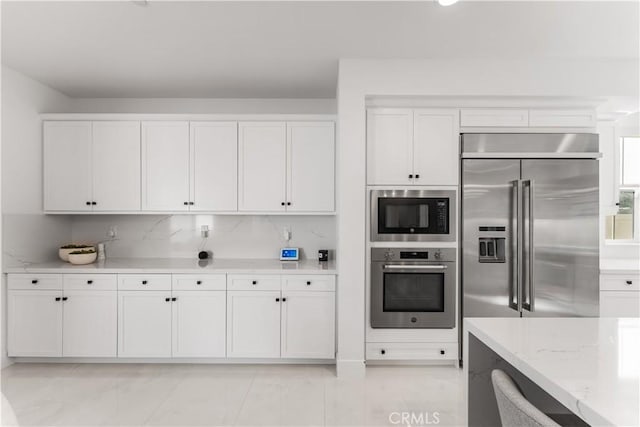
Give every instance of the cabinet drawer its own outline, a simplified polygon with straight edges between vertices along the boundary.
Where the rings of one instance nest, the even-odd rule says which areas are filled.
[[[366,348],[366,360],[458,360],[458,343],[367,343]]]
[[[529,124],[529,112],[525,109],[462,109],[460,119],[460,126],[467,127],[527,127]]]
[[[149,274],[147,275],[139,274],[133,275],[118,275],[118,290],[147,290],[160,291],[171,290],[171,275],[167,274]]]
[[[615,291],[640,291],[640,275],[600,275],[600,290]]]
[[[335,276],[331,275],[286,275],[282,277],[282,290],[298,290],[321,291],[335,291]]]
[[[172,277],[172,289],[175,290],[226,290],[226,274],[211,274],[201,275],[179,274],[174,274]]]
[[[95,274],[91,275],[79,274],[65,274],[63,277],[63,286],[65,290],[117,290],[117,276],[112,274]]]
[[[62,290],[63,286],[62,274],[8,274],[8,289],[14,290],[29,289],[36,290],[40,289],[45,290]]]
[[[279,291],[281,288],[281,277],[278,275],[228,275],[228,290],[275,290]]]
[[[610,291],[600,292],[600,317],[612,317],[616,318],[621,317],[640,317],[640,292]]]

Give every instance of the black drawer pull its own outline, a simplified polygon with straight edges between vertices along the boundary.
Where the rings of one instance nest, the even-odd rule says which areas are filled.
[[[203,281],[200,280],[196,281],[197,286],[198,285],[201,285],[203,283],[201,282]]]
[[[97,206],[97,202],[93,201],[90,203],[95,206],[96,204]]]
[[[281,206],[285,206],[285,202],[281,202]]]
[[[285,302],[287,302],[285,301],[287,300],[285,296],[283,299],[282,297],[282,301]]]
[[[67,301],[68,299],[68,297],[64,297],[63,296],[62,301]]]
[[[632,285],[634,283],[630,280],[626,280],[626,284],[628,285]]]
[[[185,205],[186,206],[190,203],[186,201],[182,203]]]
[[[33,284],[37,284],[38,282],[38,280],[36,279],[34,279],[30,282]]]
[[[61,297],[57,297],[56,296],[55,301],[60,301],[61,299]]]
[[[147,285],[148,281],[147,283],[147,280],[143,280],[141,283],[143,284],[141,285]]]
[[[253,282],[252,280],[252,285],[257,285],[257,281],[255,279]]]
[[[291,202],[287,202],[287,206],[290,206],[291,204]]]
[[[93,280],[87,280],[87,284],[91,285],[92,283],[93,285]]]
[[[443,355],[445,355],[445,350],[440,350],[440,354]]]
[[[87,206],[90,206],[91,204],[90,200],[89,202],[88,200],[86,203]]]
[[[177,301],[177,297],[174,297],[170,299],[173,301]]]
[[[311,285],[311,281],[307,281],[306,283],[308,286]]]
[[[419,173],[418,175],[417,173],[415,176],[416,179],[419,179],[420,177]]]
[[[413,179],[413,174],[409,174],[408,178],[409,176],[409,179]]]
[[[382,349],[381,352],[382,355],[385,355],[386,354],[386,350]]]
[[[276,298],[276,302],[279,302],[280,300],[280,298]]]
[[[171,298],[165,298],[166,303],[167,302],[171,301]]]

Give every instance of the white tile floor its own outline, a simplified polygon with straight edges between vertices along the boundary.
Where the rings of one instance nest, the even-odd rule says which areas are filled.
[[[102,425],[245,426],[359,426],[392,425],[400,415],[389,417],[392,412],[428,413],[433,423],[433,413],[438,412],[440,426],[461,426],[465,424],[462,370],[452,367],[368,367],[366,379],[336,379],[334,366],[248,365],[68,364],[15,364],[1,371],[3,400],[2,425],[15,425],[12,414],[19,425],[92,426]]]

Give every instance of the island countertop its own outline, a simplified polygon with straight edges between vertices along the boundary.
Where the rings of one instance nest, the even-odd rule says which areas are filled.
[[[465,320],[465,328],[493,351],[590,425],[640,426],[640,318],[470,318]]]
[[[335,263],[331,261],[327,262],[319,262],[315,260],[291,261],[282,261],[270,259],[228,259],[198,260],[182,258],[110,258],[87,265],[74,265],[60,261],[30,264],[22,267],[11,267],[5,269],[5,273],[58,274],[70,274],[74,273],[87,274],[103,273],[108,274],[150,274],[154,273],[177,274],[217,273],[246,274],[336,274]]]

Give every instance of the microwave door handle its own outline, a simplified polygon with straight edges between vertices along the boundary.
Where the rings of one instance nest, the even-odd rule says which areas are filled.
[[[444,270],[448,268],[446,265],[400,265],[388,264],[383,266],[384,269],[388,269],[409,270]]]

